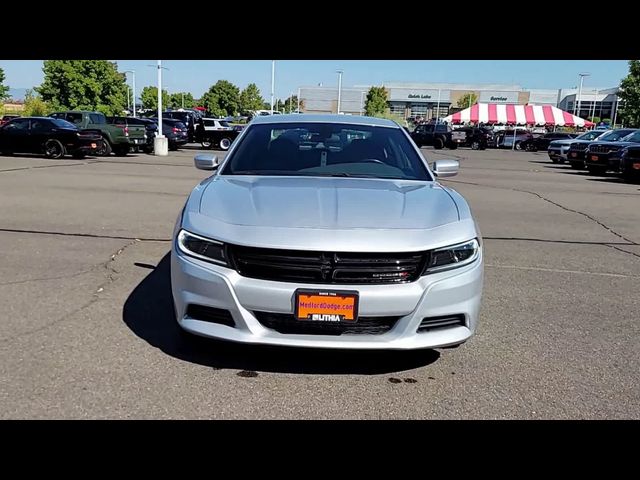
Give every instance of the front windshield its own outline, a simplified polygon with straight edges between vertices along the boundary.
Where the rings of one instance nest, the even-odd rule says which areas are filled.
[[[612,142],[620,140],[631,133],[633,132],[629,130],[615,130],[607,132],[597,139],[600,141]]]
[[[628,135],[621,140],[624,141],[637,143],[640,143],[640,130],[639,130]]]
[[[593,140],[601,136],[604,133],[601,131],[597,131],[593,130],[584,133],[577,137],[576,139],[585,140]]]
[[[222,175],[259,175],[357,177],[399,179],[431,181],[431,177],[423,161],[404,132],[398,128],[381,127],[335,123],[271,123],[273,124],[251,125],[223,170]]]

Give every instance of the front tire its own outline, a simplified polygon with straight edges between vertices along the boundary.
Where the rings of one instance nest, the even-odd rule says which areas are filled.
[[[434,148],[438,150],[443,148],[444,147],[444,143],[442,139],[441,139],[438,138],[434,140]]]
[[[479,150],[480,148],[480,142],[478,141],[473,141],[471,145],[471,149],[474,150]]]
[[[53,159],[57,159],[61,158],[65,155],[65,151],[64,147],[60,141],[56,139],[48,139],[44,145],[44,153],[46,158]]]
[[[201,144],[202,148],[207,149],[211,149],[213,145],[214,144],[210,141],[208,140],[204,140],[200,142],[202,143]]]
[[[521,141],[517,141],[515,144],[515,150],[521,151],[522,149]]]

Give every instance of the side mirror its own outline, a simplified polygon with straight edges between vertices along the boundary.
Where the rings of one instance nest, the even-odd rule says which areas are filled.
[[[457,175],[459,168],[459,161],[451,159],[443,159],[432,162],[432,170],[438,178],[447,177],[451,177]]]
[[[202,170],[214,171],[218,168],[219,162],[217,156],[212,154],[199,154],[194,157],[194,163],[196,168]]]

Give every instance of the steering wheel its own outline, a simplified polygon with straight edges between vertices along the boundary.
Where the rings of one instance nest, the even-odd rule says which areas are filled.
[[[363,159],[358,162],[359,163],[373,163],[384,164],[386,163],[378,159],[368,158],[367,159]]]

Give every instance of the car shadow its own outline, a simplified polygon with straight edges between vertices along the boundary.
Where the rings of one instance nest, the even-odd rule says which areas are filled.
[[[392,373],[419,368],[435,362],[441,354],[435,350],[395,351],[354,351],[245,345],[202,338],[182,333],[174,317],[170,279],[170,256],[168,252],[158,264],[129,295],[123,307],[123,321],[137,336],[167,354],[181,360],[218,369],[235,369],[247,372],[268,372],[306,374],[350,374],[371,375]]]

